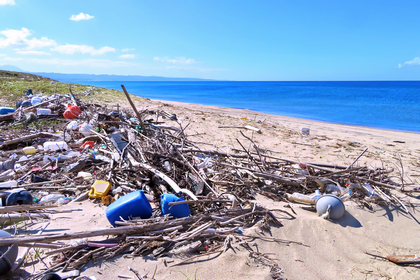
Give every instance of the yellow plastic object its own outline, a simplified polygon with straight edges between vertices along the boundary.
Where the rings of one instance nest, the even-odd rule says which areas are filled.
[[[111,183],[106,181],[96,180],[92,186],[90,191],[88,195],[92,198],[100,198],[107,195],[111,188]]]
[[[31,146],[23,148],[23,152],[26,154],[35,154],[36,152],[36,151],[35,147]]]

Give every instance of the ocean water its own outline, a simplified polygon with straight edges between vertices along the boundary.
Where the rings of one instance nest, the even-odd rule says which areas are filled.
[[[128,92],[132,94],[153,99],[175,101],[235,108],[247,109],[265,113],[336,123],[414,132],[420,132],[420,81],[377,81],[313,82],[236,82],[214,81],[184,82],[154,82],[82,81],[77,83],[121,90],[120,84],[124,84]]]

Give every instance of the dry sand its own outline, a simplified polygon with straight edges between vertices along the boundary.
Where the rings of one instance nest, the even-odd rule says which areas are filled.
[[[397,183],[401,168],[400,159],[403,165],[406,182],[418,186],[420,171],[420,149],[419,134],[326,123],[259,113],[250,111],[136,98],[137,108],[153,110],[158,108],[177,115],[183,126],[189,125],[186,131],[190,140],[198,142],[203,149],[219,150],[224,151],[240,147],[236,139],[246,143],[240,129],[263,149],[273,151],[273,155],[301,161],[341,165],[349,165],[365,148],[369,149],[357,163],[372,168],[379,167],[394,168]],[[253,248],[275,260],[282,269],[284,279],[420,279],[420,269],[411,267],[402,267],[386,261],[372,257],[363,252],[368,252],[384,256],[395,254],[418,254],[420,250],[420,216],[414,207],[409,207],[414,216],[407,215],[401,208],[377,206],[372,210],[363,209],[351,201],[345,201],[347,213],[342,219],[334,222],[322,219],[314,213],[297,204],[293,205],[297,218],[291,219],[277,212],[274,213],[283,223],[284,227],[272,228],[268,236],[302,243],[307,246],[256,239]],[[118,275],[134,276],[127,267],[132,267],[150,279],[155,271],[155,279],[271,279],[269,267],[254,262],[243,247],[236,245],[222,255],[203,256],[183,265],[170,267],[186,258],[180,257],[155,259],[150,257],[127,258],[126,254],[107,261],[87,264],[81,275],[94,276],[98,279],[119,279]],[[105,215],[105,206],[88,201],[66,205],[63,209],[82,209],[71,213],[54,214],[46,233],[92,230],[110,227]],[[285,209],[286,202],[277,202],[258,195],[257,202],[271,209]],[[219,128],[219,126],[244,126],[249,125],[261,129],[261,135],[245,129],[231,128]],[[417,192],[410,198],[399,192],[397,196],[418,206]],[[42,263],[36,263],[34,267],[28,264],[24,269],[30,273],[43,267]],[[250,228],[245,233],[253,235],[261,234],[257,228]],[[304,136],[301,132],[302,127],[310,128],[310,134]],[[171,121],[167,120],[169,125],[176,126]]]

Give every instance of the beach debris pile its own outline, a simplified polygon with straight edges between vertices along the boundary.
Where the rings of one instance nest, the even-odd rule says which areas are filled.
[[[250,136],[242,132],[243,139],[237,139],[240,149],[203,149],[187,137],[188,124],[181,123],[175,114],[162,110],[137,110],[123,86],[132,108],[109,108],[103,105],[84,102],[70,91],[69,95],[35,96],[28,90],[27,99],[17,104],[17,109],[5,109],[0,116],[0,172],[1,212],[8,214],[0,219],[3,225],[23,220],[46,222],[48,210],[87,199],[107,206],[106,215],[110,228],[80,232],[1,237],[0,246],[36,244],[54,261],[50,267],[33,275],[31,279],[37,279],[50,272],[79,270],[91,260],[107,260],[119,255],[160,257],[167,256],[181,256],[183,260],[175,265],[191,261],[198,256],[223,253],[236,243],[250,251],[250,256],[270,267],[274,279],[281,277],[281,268],[272,260],[248,246],[248,242],[264,235],[249,235],[246,230],[254,226],[262,234],[272,226],[280,227],[283,223],[272,213],[277,212],[285,219],[295,219],[294,209],[266,209],[253,201],[260,194],[276,201],[305,203],[309,205],[317,205],[320,198],[331,197],[340,202],[351,199],[368,208],[374,203],[394,204],[408,210],[394,192],[407,190],[403,185],[395,183],[388,175],[393,171],[382,168],[370,169],[356,164],[362,153],[349,167],[305,162],[277,157],[257,146]],[[328,203],[320,214],[323,218],[337,219]],[[113,236],[110,240],[92,241],[90,237]],[[276,240],[280,242],[306,245],[294,241]],[[77,241],[69,244],[65,240]],[[8,268],[15,271],[17,266]]]

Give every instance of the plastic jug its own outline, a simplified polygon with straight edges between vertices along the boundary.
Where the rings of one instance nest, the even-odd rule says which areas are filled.
[[[79,107],[78,106],[74,106],[69,104],[68,107],[63,114],[64,118],[69,119],[73,119],[78,117],[81,113],[81,111]]]
[[[26,154],[35,154],[36,152],[36,151],[35,147],[31,146],[23,148],[23,152]]]
[[[187,203],[183,204],[175,205],[169,205],[169,202],[185,201],[182,197],[180,198],[173,194],[166,193],[161,195],[161,202],[162,214],[164,215],[169,214],[174,217],[177,218],[186,217],[190,215],[191,215],[191,213],[189,207]]]
[[[106,181],[96,180],[92,186],[91,185],[91,189],[88,195],[92,198],[100,198],[107,195],[107,194],[111,188],[111,184],[110,183]]]
[[[139,217],[145,219],[152,217],[152,208],[143,191],[134,191],[120,198],[108,206],[106,210],[106,215],[109,222],[114,226],[116,221],[121,220],[120,217],[126,220],[131,216],[134,217]]]
[[[46,142],[43,144],[44,150],[45,151],[49,151],[64,150],[68,150],[68,146],[66,142],[62,141],[58,141],[56,142]]]
[[[0,115],[5,115],[10,113],[14,113],[15,111],[15,109],[11,107],[0,107]]]

